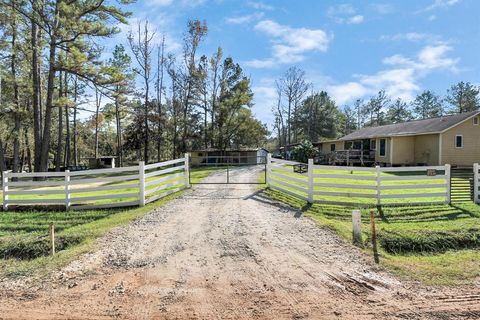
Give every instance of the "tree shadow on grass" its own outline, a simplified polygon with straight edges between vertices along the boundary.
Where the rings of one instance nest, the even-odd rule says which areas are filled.
[[[307,202],[303,204],[300,208],[281,201],[274,198],[268,195],[265,191],[265,189],[261,189],[243,198],[245,200],[249,200],[249,199],[263,203],[269,205],[276,207],[283,211],[294,211],[294,218],[301,218],[304,212],[310,209],[311,205]],[[298,199],[291,197],[297,204],[299,201]],[[290,196],[285,196],[285,198],[290,198]]]

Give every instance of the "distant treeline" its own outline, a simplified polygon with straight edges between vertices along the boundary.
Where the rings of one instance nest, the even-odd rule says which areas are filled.
[[[462,113],[480,109],[480,88],[475,86],[468,82],[460,82],[451,86],[444,98],[428,90],[421,93],[408,103],[399,98],[393,100],[383,89],[376,95],[367,100],[357,100],[351,105],[339,107],[326,91],[311,92],[312,85],[307,82],[304,71],[295,67],[288,69],[284,76],[276,82],[277,96],[276,104],[272,111],[275,116],[275,143],[277,148],[306,140],[314,142],[343,136],[363,127],[374,126],[403,122],[415,119],[431,118],[453,113]]]

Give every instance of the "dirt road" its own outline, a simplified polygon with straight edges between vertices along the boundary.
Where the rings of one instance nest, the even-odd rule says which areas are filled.
[[[371,265],[360,251],[340,239],[330,231],[320,228],[297,211],[269,200],[252,185],[196,185],[184,195],[127,226],[115,230],[100,240],[102,245],[99,251],[85,256],[55,275],[52,281],[15,288],[6,283],[0,291],[0,319],[20,318],[39,319],[242,319],[432,319],[480,319],[479,292],[452,290],[448,292],[402,283]],[[246,169],[236,172],[236,178],[240,180],[255,173]],[[223,179],[218,174],[208,180]]]

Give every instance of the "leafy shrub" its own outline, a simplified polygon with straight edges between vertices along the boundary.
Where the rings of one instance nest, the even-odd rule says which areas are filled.
[[[306,141],[295,147],[293,151],[292,150],[293,159],[300,162],[307,163],[308,159],[312,159],[316,157],[318,155],[319,151],[311,142],[306,140]]]

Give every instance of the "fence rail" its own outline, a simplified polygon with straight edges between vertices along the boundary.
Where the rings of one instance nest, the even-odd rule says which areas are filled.
[[[2,204],[4,210],[8,210],[11,205],[64,206],[66,210],[73,209],[78,210],[135,206],[141,206],[183,189],[189,186],[188,175],[189,165],[188,154],[183,158],[146,165],[142,162],[137,166],[107,169],[86,170],[82,171],[16,173],[8,172],[3,173],[2,193],[3,199]]]
[[[479,187],[480,189],[480,176],[479,169],[480,171],[480,166],[478,163],[474,163],[473,169],[474,173],[474,195],[473,201],[474,199],[474,203],[479,204],[480,202],[479,196],[480,194]]]
[[[378,166],[373,168],[342,166],[332,166],[314,165],[311,158],[308,164],[308,172],[304,174],[294,173],[292,168],[272,163],[270,155],[267,159],[267,183],[270,188],[281,191],[312,203],[368,206],[414,204],[450,203],[451,199],[450,192],[450,178],[451,170],[450,165],[439,166],[393,167],[383,168]],[[479,195],[480,177],[479,168],[477,165],[476,188],[476,199],[480,202]]]

